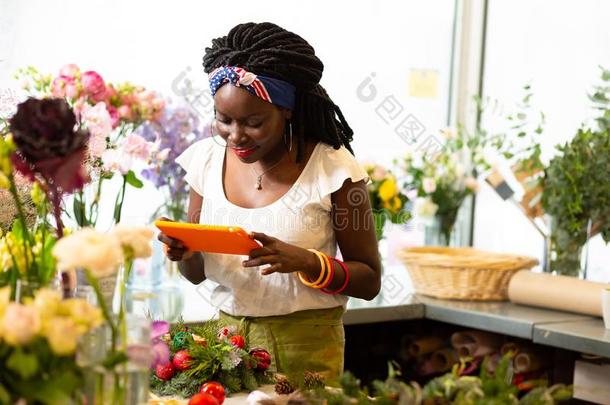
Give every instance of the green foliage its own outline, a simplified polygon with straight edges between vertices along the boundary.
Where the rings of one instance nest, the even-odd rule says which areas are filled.
[[[70,403],[70,397],[82,384],[82,377],[73,356],[58,356],[54,354],[45,339],[39,338],[22,347],[13,347],[6,345],[0,345],[0,404],[14,403],[19,398],[23,398],[29,403],[37,403],[55,405]]]
[[[551,405],[572,398],[572,389],[563,385],[556,385],[549,388],[541,384],[520,399],[518,389],[512,384],[513,376],[510,356],[504,356],[493,374],[487,372],[486,361],[482,364],[480,376],[461,376],[466,364],[455,365],[452,371],[429,382],[422,388],[415,383],[407,384],[400,380],[400,372],[390,363],[388,377],[385,381],[376,381],[372,383],[374,396],[369,396],[368,390],[360,387],[360,381],[347,371],[338,382],[337,388],[327,388],[303,392],[309,404],[345,405],[349,404],[364,405],[426,405],[431,404],[480,405]]]
[[[555,254],[552,260],[552,269],[564,275],[578,275],[580,268],[580,252],[588,237],[600,233],[606,242],[610,241],[610,81],[610,71],[602,69],[601,79],[603,83],[595,87],[590,97],[596,109],[600,111],[600,115],[596,118],[598,129],[579,129],[571,141],[557,148],[559,154],[553,158],[545,171],[542,202],[545,212],[552,216],[552,243]]]
[[[556,255],[551,267],[564,275],[577,275],[580,269],[580,251],[587,239],[589,220],[593,225],[593,229],[601,232],[605,242],[610,241],[610,136],[608,132],[597,132],[581,129],[570,142],[558,148],[560,154],[551,161],[545,172],[542,202],[545,212],[552,216],[552,242]]]

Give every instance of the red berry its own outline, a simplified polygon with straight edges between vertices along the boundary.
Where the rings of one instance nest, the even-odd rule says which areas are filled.
[[[173,366],[178,370],[183,371],[189,369],[192,361],[192,359],[188,351],[186,350],[181,350],[177,352],[176,352],[172,360]]]
[[[220,404],[217,399],[213,396],[209,394],[201,393],[197,393],[199,394],[196,394],[189,400],[188,405],[220,405]]]
[[[225,397],[225,392],[224,388],[220,383],[216,382],[208,382],[203,384],[199,392],[211,395],[216,398],[219,404],[223,404]]]
[[[239,347],[237,348],[243,349],[245,346],[245,339],[240,335],[234,335],[230,337],[230,343],[234,346]]]
[[[256,368],[259,370],[264,371],[268,369],[271,363],[271,357],[268,351],[264,349],[258,348],[250,350],[250,354],[256,361]]]
[[[158,378],[165,381],[169,380],[173,377],[175,373],[175,369],[172,363],[168,362],[167,364],[163,365],[159,364],[156,366],[155,373]]]

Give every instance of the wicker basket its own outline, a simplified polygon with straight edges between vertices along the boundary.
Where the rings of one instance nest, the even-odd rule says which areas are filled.
[[[508,299],[507,292],[508,284],[513,274],[522,269],[528,269],[538,264],[538,260],[530,257],[485,252],[470,248],[426,247],[404,249],[398,254],[408,270],[417,293],[434,297],[448,299],[488,301],[500,301]]]

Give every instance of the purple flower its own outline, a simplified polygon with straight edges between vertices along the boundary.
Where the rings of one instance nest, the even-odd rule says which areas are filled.
[[[169,332],[170,326],[169,322],[163,321],[153,321],[152,326],[151,336],[152,346],[152,357],[151,368],[155,369],[158,364],[164,365],[169,362],[170,355],[170,351],[168,346],[162,339],[163,336]]]
[[[169,210],[170,206],[174,208],[181,207],[184,211],[188,197],[188,186],[184,180],[185,172],[174,160],[181,154],[193,143],[211,135],[210,125],[201,125],[198,115],[188,106],[168,106],[165,110],[163,116],[156,122],[146,122],[138,128],[137,133],[149,142],[154,142],[158,151],[166,151],[166,154],[160,154],[162,158],[153,157],[149,167],[142,171],[142,176],[164,192],[168,198],[162,206]]]

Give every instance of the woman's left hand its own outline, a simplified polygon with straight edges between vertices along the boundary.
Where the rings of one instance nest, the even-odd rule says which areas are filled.
[[[253,267],[257,266],[270,265],[261,271],[261,274],[266,275],[271,274],[275,272],[288,273],[299,271],[310,274],[320,268],[319,260],[315,253],[311,252],[306,249],[286,243],[278,239],[259,232],[250,232],[250,236],[262,243],[262,247],[251,251],[248,259],[242,263],[244,267]]]

